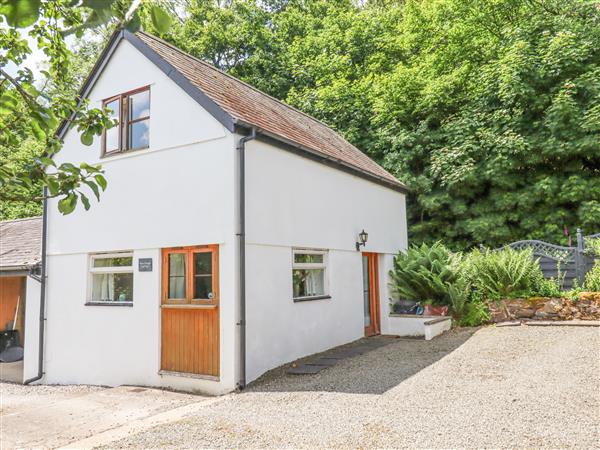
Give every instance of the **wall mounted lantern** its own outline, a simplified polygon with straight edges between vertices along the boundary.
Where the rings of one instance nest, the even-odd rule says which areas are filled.
[[[361,246],[365,246],[368,239],[368,234],[364,229],[359,233],[358,237],[358,241],[356,243],[356,250],[359,251]]]

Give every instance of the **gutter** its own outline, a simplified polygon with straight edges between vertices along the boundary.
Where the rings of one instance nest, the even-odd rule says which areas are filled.
[[[251,134],[240,138],[237,148],[239,152],[239,222],[239,295],[240,319],[238,323],[240,327],[240,379],[237,384],[238,389],[243,389],[246,385],[246,264],[245,213],[245,144],[249,141],[256,139],[257,135],[255,127],[251,127]]]
[[[0,277],[4,277],[25,276],[30,275],[30,267],[24,266],[15,266],[13,267],[4,267],[0,269]]]
[[[45,198],[43,204],[42,242],[41,257],[41,273],[39,279],[41,284],[40,291],[39,331],[38,354],[38,374],[34,377],[26,380],[22,383],[26,385],[39,380],[43,377],[44,343],[45,319],[46,284],[46,268],[47,264],[46,259],[47,229],[47,199]],[[44,197],[47,196],[47,188],[44,188]]]

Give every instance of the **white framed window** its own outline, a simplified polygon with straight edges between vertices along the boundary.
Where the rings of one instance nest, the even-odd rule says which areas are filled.
[[[328,294],[327,265],[327,260],[328,252],[324,250],[300,249],[293,249],[292,262],[293,300],[296,302],[300,301],[330,298]]]
[[[94,254],[90,255],[89,276],[89,286],[88,303],[97,304],[97,303],[110,304],[131,305],[133,302],[133,252],[119,252],[115,253]]]

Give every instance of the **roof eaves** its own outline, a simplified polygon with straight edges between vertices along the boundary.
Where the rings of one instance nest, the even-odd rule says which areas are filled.
[[[31,269],[35,267],[40,263],[38,262],[34,263],[24,265],[2,266],[0,266],[0,272],[27,272]]]

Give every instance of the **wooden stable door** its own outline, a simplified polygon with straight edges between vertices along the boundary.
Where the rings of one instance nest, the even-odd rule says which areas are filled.
[[[364,315],[364,328],[365,336],[371,336],[380,333],[379,291],[378,274],[378,254],[374,253],[362,253],[363,285]]]
[[[185,247],[163,249],[162,260],[161,348],[161,371],[201,375],[215,378],[219,376],[219,340],[220,336],[219,305],[219,258],[217,245]]]

